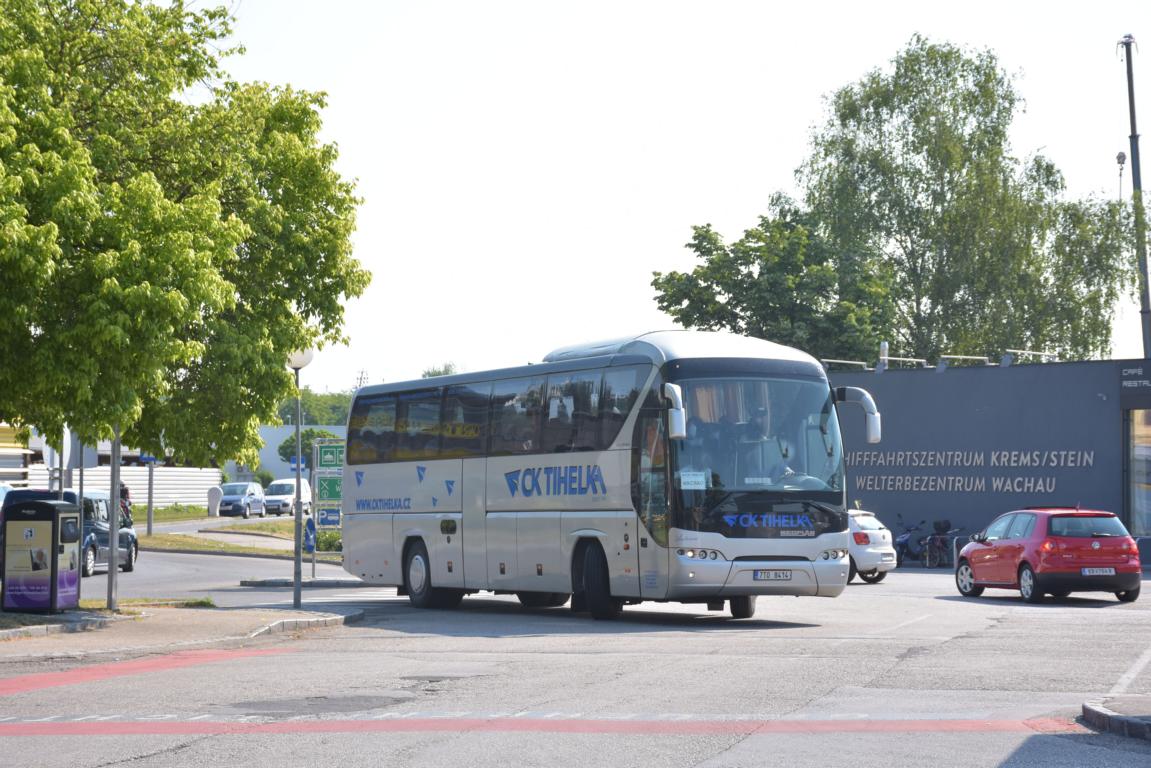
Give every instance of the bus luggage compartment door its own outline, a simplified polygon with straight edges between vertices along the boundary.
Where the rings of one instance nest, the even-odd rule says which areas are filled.
[[[460,513],[456,512],[435,514],[436,530],[432,533],[433,551],[429,553],[433,570],[432,584],[437,587],[464,587],[463,539]]]

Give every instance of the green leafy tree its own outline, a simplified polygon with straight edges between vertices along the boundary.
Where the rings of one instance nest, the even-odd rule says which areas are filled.
[[[300,395],[303,424],[342,425],[347,423],[352,392],[329,393],[316,393],[307,388],[302,388]],[[281,423],[295,423],[296,403],[294,396],[283,401],[277,411]]]
[[[337,438],[335,434],[323,429],[307,428],[301,431],[301,441],[304,463],[310,465],[313,448],[313,444],[316,439]],[[296,438],[293,433],[281,443],[277,451],[279,456],[283,461],[288,462],[295,456]]]
[[[1038,156],[1022,161],[1012,155],[1007,133],[1021,102],[1012,82],[991,52],[971,53],[916,37],[894,60],[890,71],[876,71],[833,95],[826,124],[814,134],[812,156],[800,173],[807,192],[806,200],[830,247],[841,253],[879,253],[886,264],[895,314],[890,336],[900,354],[933,359],[942,353],[984,355],[1012,347],[1042,348],[1074,359],[1106,354],[1110,346],[1110,321],[1119,295],[1133,284],[1133,265],[1125,246],[1129,224],[1124,207],[1112,202],[1065,200],[1062,174],[1047,160]]]
[[[819,235],[815,220],[786,198],[778,195],[772,199],[769,213],[735,242],[727,246],[710,225],[694,227],[694,236],[688,246],[702,263],[690,272],[655,273],[652,285],[657,291],[657,305],[685,327],[736,332],[798,347],[820,357],[866,359],[874,355],[880,331],[890,319],[886,288],[874,262],[863,258],[843,258]]]
[[[200,464],[232,458],[255,463],[259,427],[293,389],[285,361],[290,350],[340,341],[345,301],[362,293],[370,277],[350,255],[356,200],[353,188],[333,171],[336,149],[318,142],[323,95],[229,81],[217,62],[231,22],[225,10],[189,11],[181,1],[160,5],[115,0],[0,0],[0,272],[0,359],[21,364],[0,366],[0,420],[39,427],[51,440],[67,422],[88,442],[109,436],[113,425],[123,425],[126,443]],[[194,104],[181,98],[193,87],[204,91]]]
[[[443,376],[455,374],[458,370],[454,362],[447,362],[442,365],[429,367],[422,372],[421,378],[430,378],[439,376]]]

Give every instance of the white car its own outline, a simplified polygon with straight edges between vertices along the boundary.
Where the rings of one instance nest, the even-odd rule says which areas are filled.
[[[851,537],[849,544],[850,559],[849,584],[857,574],[867,583],[876,583],[884,579],[887,572],[895,568],[897,561],[891,533],[872,512],[861,510],[849,510],[849,530]]]
[[[273,481],[265,491],[265,505],[268,513],[278,516],[282,514],[293,514],[295,499],[295,478],[285,478]],[[311,490],[307,478],[301,478],[301,505],[305,514],[310,513],[312,502]]]

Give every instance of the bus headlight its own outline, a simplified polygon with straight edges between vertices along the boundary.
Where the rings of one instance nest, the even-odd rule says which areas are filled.
[[[690,559],[701,560],[720,560],[725,559],[723,555],[716,550],[698,549],[677,549],[677,555]]]

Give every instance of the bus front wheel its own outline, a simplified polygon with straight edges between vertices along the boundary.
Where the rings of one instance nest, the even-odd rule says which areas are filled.
[[[463,596],[462,590],[431,587],[431,568],[426,546],[422,540],[417,540],[408,547],[404,565],[405,585],[411,604],[419,608],[452,608],[458,606]]]
[[[739,596],[730,598],[730,608],[733,618],[738,619],[748,619],[754,616],[756,608],[756,596]]]
[[[597,620],[612,619],[618,617],[622,609],[622,600],[612,597],[606,557],[597,542],[586,547],[583,574],[586,604],[591,615]]]

